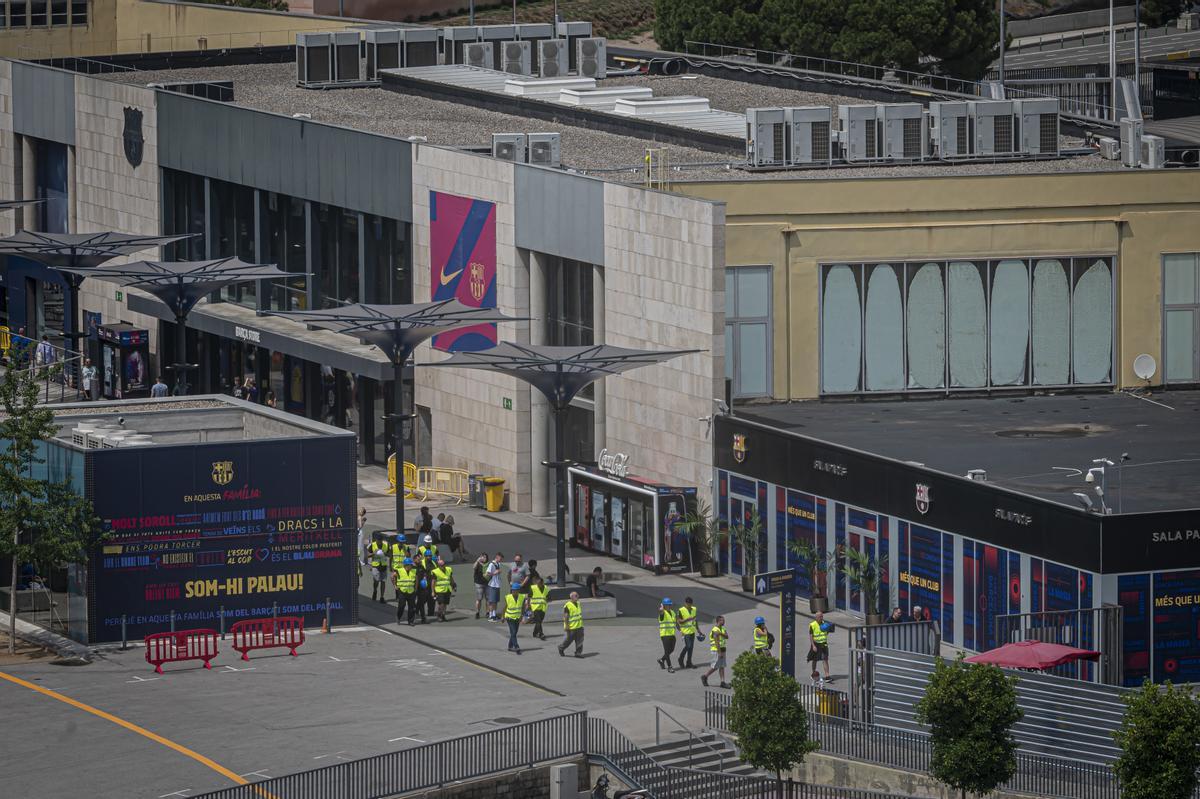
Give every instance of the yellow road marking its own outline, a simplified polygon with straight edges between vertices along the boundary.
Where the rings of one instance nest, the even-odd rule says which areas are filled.
[[[217,763],[193,750],[150,731],[140,726],[62,694],[0,671],[0,678],[42,694],[110,722],[174,750],[179,753],[196,761],[239,785],[247,785],[249,781]]]

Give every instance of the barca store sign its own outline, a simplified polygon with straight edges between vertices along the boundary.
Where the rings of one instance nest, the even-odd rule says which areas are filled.
[[[218,628],[222,612],[227,626],[237,620],[277,615],[301,615],[308,626],[320,625],[329,598],[333,624],[354,623],[356,615],[353,442],[350,438],[300,440],[103,450],[96,453],[92,502],[111,535],[93,552],[89,595],[89,641],[119,641],[123,619],[129,639],[169,629],[173,613],[176,627]]]

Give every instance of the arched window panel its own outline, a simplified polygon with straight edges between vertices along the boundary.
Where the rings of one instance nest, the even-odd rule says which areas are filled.
[[[862,300],[859,279],[860,267],[836,263],[825,270],[822,300],[822,390],[826,393],[846,393],[859,391],[862,354]]]
[[[1111,383],[1113,318],[1112,305],[1112,270],[1108,259],[1076,258],[1073,262],[1073,284],[1071,317],[1072,337],[1072,363],[1074,382],[1080,384]]]
[[[1064,385],[1070,382],[1070,320],[1069,261],[1065,264],[1061,260],[1045,259],[1034,262],[1032,290],[1032,384],[1045,386]]]
[[[928,263],[922,265],[910,263],[907,268],[906,340],[907,346],[908,388],[913,389],[939,389],[945,387],[946,351],[946,300],[942,264]]]
[[[1030,284],[1026,263],[1022,260],[1009,259],[998,262],[993,266],[990,299],[991,328],[989,345],[991,386],[1016,386],[1026,384],[1027,362],[1030,328]]]
[[[904,369],[904,317],[901,293],[902,268],[886,264],[867,265],[865,326],[866,330],[865,353],[866,391],[901,391],[905,388]]]
[[[947,273],[949,317],[948,334],[950,381],[951,388],[972,388],[985,387],[987,382],[987,311],[985,291],[985,270],[983,264],[960,262],[950,262]]]

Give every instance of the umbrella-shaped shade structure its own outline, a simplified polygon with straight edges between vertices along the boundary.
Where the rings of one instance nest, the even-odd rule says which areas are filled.
[[[162,236],[137,235],[114,232],[84,233],[45,233],[25,230],[0,240],[0,255],[13,255],[28,258],[60,272],[67,281],[73,310],[67,321],[68,330],[64,330],[64,337],[70,340],[83,337],[78,323],[79,313],[78,291],[83,280],[90,275],[92,270],[115,258],[158,247],[189,237],[194,234]],[[11,201],[16,205],[25,204],[32,201]]]
[[[699,350],[660,351],[633,349],[607,345],[575,346],[570,347],[516,344],[512,342],[502,342],[493,348],[477,352],[460,352],[447,359],[427,366],[474,368],[507,374],[528,383],[545,395],[553,408],[555,420],[555,460],[551,465],[556,469],[557,559],[557,576],[561,585],[565,578],[565,508],[565,477],[566,463],[564,453],[566,411],[572,399],[587,385],[603,377],[664,362]]]
[[[1036,670],[1047,670],[1062,665],[1080,660],[1097,660],[1102,653],[1058,644],[1028,640],[1006,644],[995,649],[965,658],[966,662],[996,665],[1005,668]]]
[[[0,201],[0,210],[8,210],[44,202],[40,199],[30,199],[28,200],[12,200]]]
[[[169,308],[176,318],[177,394],[187,394],[186,370],[190,368],[186,361],[186,319],[193,308],[202,298],[227,286],[238,283],[292,276],[273,265],[248,263],[234,257],[214,260],[174,262],[145,261],[81,268],[59,268],[66,273],[106,279],[150,293]]]
[[[404,458],[402,399],[403,368],[418,345],[440,333],[468,325],[522,320],[505,314],[495,309],[470,307],[454,299],[425,303],[397,305],[354,304],[322,310],[284,312],[264,311],[263,314],[295,319],[312,326],[356,337],[364,343],[375,345],[385,353],[393,363],[395,396],[393,434],[397,474],[396,501],[396,526],[399,531],[404,531],[404,494],[402,473]]]

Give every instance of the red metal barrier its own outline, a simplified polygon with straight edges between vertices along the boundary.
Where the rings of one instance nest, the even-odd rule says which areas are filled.
[[[145,637],[145,660],[155,666],[155,673],[162,674],[162,664],[191,660],[203,660],[205,669],[211,669],[210,661],[218,655],[217,641],[219,633],[210,629],[192,629],[173,632],[156,633]]]
[[[248,654],[250,650],[283,647],[289,649],[292,656],[297,656],[296,648],[304,643],[303,618],[285,616],[272,619],[256,619],[237,622],[231,626],[230,631],[233,637],[232,649],[242,653],[242,660],[249,660]]]

